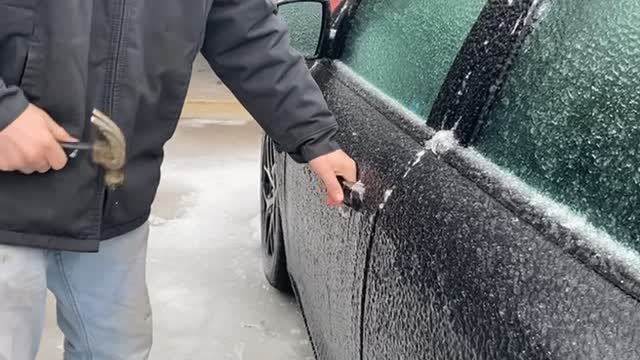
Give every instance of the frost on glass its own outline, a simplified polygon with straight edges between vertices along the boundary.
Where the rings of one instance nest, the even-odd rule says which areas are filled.
[[[316,55],[322,28],[322,21],[323,9],[321,4],[317,2],[302,2],[298,3],[290,3],[280,6],[278,10],[278,15],[287,23],[289,30],[291,46],[303,55],[309,57]]]
[[[451,65],[487,0],[422,0],[400,1],[378,0],[362,0],[357,12],[342,60],[361,76],[417,114],[427,118]]]
[[[620,241],[640,250],[640,0],[568,0],[551,2],[543,20],[539,23],[516,61],[510,77],[501,93],[501,98],[489,117],[477,144],[478,150],[528,183],[585,216],[596,226],[604,229]]]

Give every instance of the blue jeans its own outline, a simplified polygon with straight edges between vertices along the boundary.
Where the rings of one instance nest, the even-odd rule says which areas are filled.
[[[64,360],[135,360],[148,358],[152,341],[152,326],[151,311],[145,277],[147,240],[149,229],[146,224],[134,231],[107,241],[102,242],[100,252],[95,254],[65,252],[0,245],[0,360],[34,360],[43,330],[47,287],[52,291],[57,300],[57,313],[58,325],[65,335]]]

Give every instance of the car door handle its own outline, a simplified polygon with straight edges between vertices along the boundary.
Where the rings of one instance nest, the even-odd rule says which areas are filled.
[[[363,183],[359,181],[355,182],[349,181],[342,178],[338,178],[342,187],[344,194],[344,205],[358,211],[362,208],[364,200],[365,188]]]

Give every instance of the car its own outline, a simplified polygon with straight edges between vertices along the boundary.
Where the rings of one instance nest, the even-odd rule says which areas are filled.
[[[458,0],[345,0],[331,16],[326,1],[282,1],[278,15],[289,24],[292,45],[306,56],[312,72],[340,126],[338,140],[358,164],[360,192],[345,182],[346,206],[334,210],[323,205],[323,188],[306,165],[294,162],[267,137],[262,148],[262,240],[264,271],[269,282],[280,290],[292,289],[300,303],[317,359],[640,359],[640,17],[640,3],[636,0]]]

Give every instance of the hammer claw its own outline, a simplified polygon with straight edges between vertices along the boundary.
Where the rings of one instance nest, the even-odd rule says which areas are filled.
[[[126,147],[125,138],[122,132],[117,125],[108,116],[101,112],[94,109],[91,121],[96,130],[96,140],[93,149],[93,159],[95,163],[100,165],[105,168],[105,183],[108,187],[113,188],[120,186],[124,180],[123,168],[126,161]]]
[[[66,150],[72,150],[74,155],[78,150],[91,150],[93,162],[105,169],[104,179],[106,187],[115,188],[121,185],[124,181],[124,167],[126,160],[126,144],[124,135],[115,122],[102,112],[94,109],[91,119],[91,122],[94,128],[96,138],[94,143],[78,142],[80,143],[63,142],[59,144]]]

